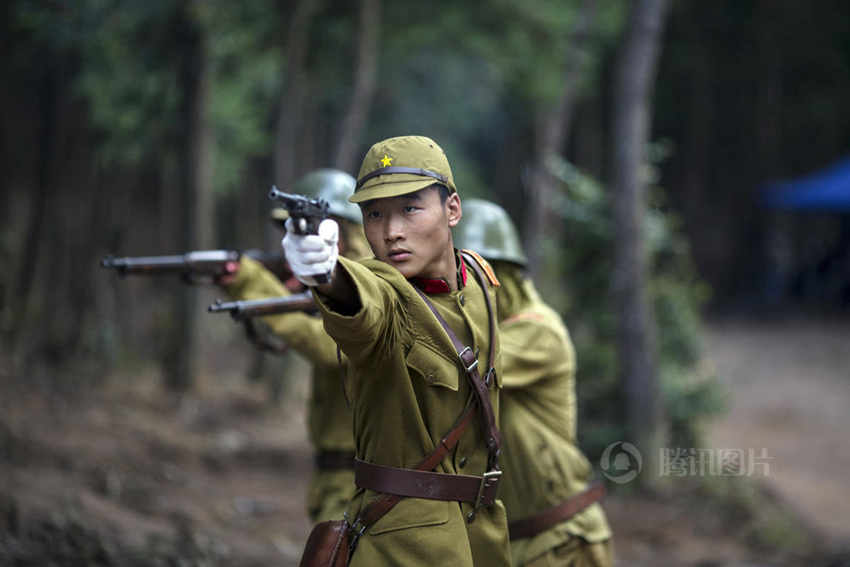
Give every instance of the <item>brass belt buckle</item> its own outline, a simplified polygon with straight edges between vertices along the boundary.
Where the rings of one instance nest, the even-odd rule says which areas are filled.
[[[472,523],[474,521],[477,511],[481,506],[485,488],[489,488],[492,484],[489,481],[494,480],[497,484],[502,474],[502,470],[494,470],[483,473],[473,508],[467,516],[468,523]]]

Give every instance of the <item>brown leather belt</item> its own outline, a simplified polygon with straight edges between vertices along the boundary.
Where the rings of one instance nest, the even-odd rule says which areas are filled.
[[[509,528],[510,540],[516,540],[534,536],[572,517],[603,497],[605,493],[605,488],[603,484],[597,483],[592,485],[584,491],[573,496],[558,505],[549,508],[539,513],[510,523]]]
[[[355,457],[354,452],[350,451],[335,450],[319,451],[314,456],[314,464],[317,470],[323,471],[348,470],[353,469]]]
[[[399,496],[437,500],[471,502],[477,506],[490,506],[495,500],[501,474],[501,471],[488,472],[481,476],[449,474],[386,466],[369,463],[356,459],[354,464],[355,476],[355,483],[358,487]]]

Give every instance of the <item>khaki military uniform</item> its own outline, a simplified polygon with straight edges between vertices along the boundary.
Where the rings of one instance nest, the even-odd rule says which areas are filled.
[[[585,489],[591,472],[591,465],[576,446],[575,352],[566,328],[557,313],[541,301],[531,281],[521,276],[520,268],[499,263],[495,269],[502,285],[499,292],[499,310],[502,351],[503,388],[501,403],[501,423],[503,439],[503,456],[501,461],[504,474],[500,490],[510,521],[522,519],[560,503]],[[546,566],[550,565],[606,567],[611,565],[610,529],[600,504],[593,504],[570,519],[530,538],[512,540],[513,566]]]
[[[309,439],[318,453],[353,454],[352,413],[345,399],[341,372],[335,343],[324,330],[321,318],[304,313],[289,313],[262,317],[262,321],[270,327],[271,331],[285,339],[290,346],[313,363],[312,391],[308,409],[308,427]],[[308,514],[313,522],[342,518],[347,505],[355,491],[353,468],[336,468],[328,470],[318,469],[312,478],[307,499]],[[228,293],[236,299],[246,300],[291,295],[290,291],[270,272],[259,263],[249,258],[243,258],[235,279],[227,288]]]
[[[339,313],[316,293],[327,332],[335,339],[350,360],[348,387],[353,404],[356,452],[359,459],[381,465],[412,468],[435,449],[442,436],[451,429],[472,394],[449,337],[414,288],[394,267],[373,259],[359,262],[340,259],[339,267],[351,277],[362,307],[353,316]],[[500,501],[481,509],[471,524],[465,519],[473,504],[415,498],[404,498],[369,528],[358,542],[350,565],[359,566],[505,566],[510,564],[505,511]],[[482,289],[472,274],[457,291],[428,295],[438,310],[463,343],[479,349],[479,366],[486,369],[489,350],[488,317]],[[488,456],[479,420],[475,420],[435,471],[448,474],[482,475],[487,469]],[[376,499],[378,493],[360,488],[348,509],[349,518],[356,518],[362,508]],[[490,392],[493,408],[499,411],[496,386]]]

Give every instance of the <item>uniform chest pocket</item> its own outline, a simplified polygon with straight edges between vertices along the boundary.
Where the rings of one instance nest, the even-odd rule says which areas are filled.
[[[407,354],[406,361],[407,367],[426,381],[429,385],[440,386],[457,391],[459,386],[459,368],[457,364],[447,359],[441,354],[422,343],[415,342]]]

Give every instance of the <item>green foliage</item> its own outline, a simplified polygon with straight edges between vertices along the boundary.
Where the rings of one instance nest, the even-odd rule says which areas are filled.
[[[98,149],[105,164],[137,165],[171,150],[180,139],[180,56],[187,21],[202,34],[211,72],[208,114],[215,136],[212,178],[219,193],[238,192],[247,168],[273,154],[277,102],[287,79],[284,54],[288,31],[288,8],[273,0],[243,3],[218,0],[194,2],[123,0],[81,0],[62,7],[34,2],[16,2],[18,25],[51,48],[73,51],[80,61],[75,90],[88,104],[91,124],[99,135]],[[586,4],[580,0],[535,0],[523,3],[490,0],[475,10],[461,3],[439,0],[433,3],[383,3],[379,50],[378,91],[363,141],[404,133],[425,133],[437,138],[450,154],[465,195],[490,196],[494,170],[485,163],[499,160],[504,138],[533,133],[538,106],[553,103],[563,88],[563,67],[575,38],[576,18]],[[320,8],[308,31],[307,89],[316,148],[304,148],[305,155],[316,156],[305,168],[329,165],[335,138],[355,80],[352,72],[359,26],[357,5],[330,5]],[[622,0],[596,2],[585,59],[590,62],[581,90],[586,93],[595,85],[600,51],[616,37],[624,11]],[[531,152],[533,144],[522,144],[521,151]]]
[[[179,89],[181,45],[185,39],[187,20],[198,29],[204,40],[207,62],[211,70],[209,115],[216,139],[213,179],[217,190],[224,192],[237,188],[244,169],[253,158],[267,155],[273,144],[272,111],[281,88],[281,56],[277,25],[273,0],[239,3],[216,0],[184,6],[176,1],[161,2],[82,0],[59,10],[49,4],[20,3],[16,15],[18,26],[52,52],[63,51],[76,54],[81,63],[75,80],[76,94],[87,101],[90,121],[99,136],[98,150],[105,163],[138,164],[147,157],[169,151],[181,135],[178,113],[182,95]]]
[[[577,348],[579,402],[584,412],[580,418],[582,441],[589,453],[596,456],[613,439],[624,439],[625,431],[622,390],[617,363],[616,334],[617,319],[610,300],[610,276],[612,268],[613,234],[610,205],[607,194],[599,183],[564,160],[553,158],[549,165],[552,172],[562,183],[562,192],[556,195],[553,209],[559,212],[566,226],[565,245],[560,253],[549,257],[548,272],[567,274],[565,291],[562,277],[556,280],[559,288],[544,291],[545,295],[563,310]],[[723,409],[721,392],[711,369],[702,359],[699,307],[707,297],[707,287],[697,279],[691,260],[687,243],[678,227],[676,217],[657,206],[648,211],[646,227],[650,261],[649,287],[657,326],[657,351],[664,403],[671,427],[671,446],[698,446],[701,421]],[[655,192],[660,198],[661,190],[656,187]]]
[[[76,4],[78,20],[84,23],[87,33],[80,36],[75,46],[83,63],[76,82],[78,94],[87,101],[92,126],[101,134],[99,152],[106,163],[136,164],[153,152],[169,147],[178,134],[175,117],[181,100],[177,78],[178,70],[172,53],[176,40],[173,27],[179,12],[176,2],[123,2],[99,0],[89,0]]]
[[[497,178],[508,140],[523,140],[508,157],[514,165],[510,185],[519,181],[519,170],[534,150],[535,121],[542,107],[557,101],[564,87],[564,66],[576,37],[574,31],[577,15],[584,5],[583,1],[537,0],[517,3],[504,0],[489,0],[472,9],[467,4],[442,0],[426,4],[392,3],[384,4],[384,21],[379,60],[379,88],[365,140],[373,140],[402,133],[427,133],[439,141],[448,152],[462,195],[494,198],[493,186],[506,185],[505,177]],[[613,40],[620,27],[624,3],[620,0],[599,1],[590,26],[580,96],[589,93],[597,83],[601,53]]]
[[[137,162],[146,151],[160,146],[167,135],[167,118],[176,106],[179,94],[176,89],[173,73],[162,49],[175,4],[171,2],[122,2],[103,0],[82,0],[78,2],[60,5],[54,3],[20,2],[15,5],[14,17],[17,27],[30,37],[22,53],[47,66],[56,65],[57,60],[80,60],[79,71],[75,78],[75,93],[89,102],[89,118],[94,128],[104,135],[101,146],[102,154],[106,161]]]

